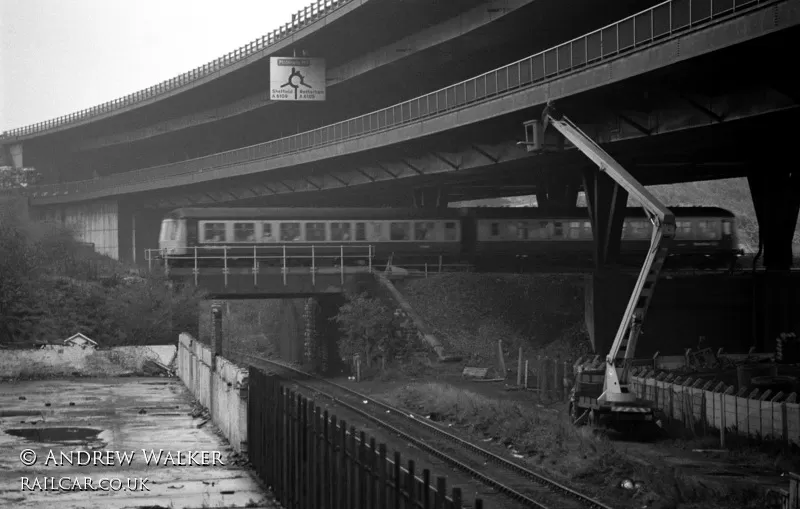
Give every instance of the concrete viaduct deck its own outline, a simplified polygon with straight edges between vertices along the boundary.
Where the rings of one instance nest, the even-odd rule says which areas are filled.
[[[571,97],[586,91],[627,80],[672,65],[795,27],[800,20],[799,0],[734,2],[693,2],[670,0],[629,18],[514,63],[435,92],[372,113],[293,136],[188,161],[129,172],[95,180],[32,188],[30,198],[32,205],[69,203],[198,184],[292,168],[374,150],[385,150],[409,140],[417,140],[526,110],[551,100]],[[305,191],[317,191],[372,183],[385,179],[462,170],[496,161],[528,157],[524,150],[512,150],[507,145],[498,147],[475,147],[470,161],[455,161],[439,156],[430,167],[404,159],[402,176],[385,167],[375,173],[361,169],[329,172],[322,176],[286,176],[248,186],[225,185],[225,192],[194,192],[190,189],[169,192],[172,198],[158,203],[161,207],[184,203],[207,203]],[[794,100],[773,96],[753,107],[727,113],[724,121],[797,108]],[[633,138],[686,130],[686,123],[679,125],[662,125],[654,129],[644,126]],[[708,117],[694,125],[709,125]]]
[[[169,98],[192,89],[205,85],[214,80],[242,69],[267,55],[284,50],[292,44],[317,32],[368,4],[376,4],[376,0],[316,0],[293,16],[292,21],[253,41],[222,56],[209,63],[191,70],[178,76],[120,98],[70,114],[3,132],[0,136],[0,141],[11,141],[16,142],[69,129],[119,115]]]

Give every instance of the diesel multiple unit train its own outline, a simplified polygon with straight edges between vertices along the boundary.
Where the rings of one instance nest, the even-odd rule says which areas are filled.
[[[211,247],[224,248],[226,258],[244,260],[264,246],[372,246],[374,261],[428,259],[436,256],[491,269],[522,260],[558,266],[563,262],[578,260],[591,261],[594,250],[591,224],[586,208],[576,208],[555,213],[536,208],[479,207],[438,210],[383,208],[184,208],[170,212],[162,222],[159,243],[162,254],[167,254],[170,265],[217,265],[218,261],[207,257]],[[670,263],[705,268],[725,267],[733,263],[739,253],[736,216],[728,210],[712,207],[672,207],[676,220],[676,237],[670,248]],[[641,208],[628,208],[623,225],[620,259],[640,259],[649,248],[652,226]],[[205,253],[202,260],[196,261],[195,247]]]

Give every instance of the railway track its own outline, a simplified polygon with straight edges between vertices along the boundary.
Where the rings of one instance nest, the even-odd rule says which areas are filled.
[[[336,383],[305,372],[285,362],[246,355],[241,352],[236,352],[241,359],[256,367],[268,369],[272,371],[281,370],[292,373],[291,382],[300,388],[328,399],[409,442],[418,448],[507,497],[521,506],[538,509],[612,509],[608,506],[539,473],[534,472],[448,432],[440,426],[430,422],[425,417],[389,405]]]

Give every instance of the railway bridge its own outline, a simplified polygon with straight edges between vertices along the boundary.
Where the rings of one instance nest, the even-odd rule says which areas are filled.
[[[35,215],[82,224],[82,238],[113,258],[145,263],[144,250],[156,248],[159,223],[166,210],[189,205],[391,205],[440,207],[457,200],[535,194],[540,207],[574,205],[579,188],[585,190],[596,236],[595,271],[587,288],[596,347],[602,352],[615,332],[614,292],[624,277],[612,269],[618,251],[624,191],[589,165],[580,153],[557,139],[541,139],[545,154],[526,151],[524,125],[540,116],[543,105],[553,100],[645,185],[747,176],[758,216],[767,283],[757,298],[763,339],[793,326],[791,304],[797,293],[786,283],[791,261],[791,239],[800,206],[800,177],[787,163],[794,140],[785,126],[798,119],[797,78],[782,56],[797,44],[800,0],[681,0],[653,1],[475,0],[453,3],[381,0],[319,0],[296,15],[293,22],[213,62],[148,89],[74,114],[5,132],[0,138],[2,164],[36,167],[45,182],[24,191]],[[327,59],[328,93],[325,103],[272,102],[266,92],[268,57],[299,52]]]

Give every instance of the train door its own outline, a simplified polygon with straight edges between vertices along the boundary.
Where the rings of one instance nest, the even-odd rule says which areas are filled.
[[[196,246],[198,243],[198,221],[195,219],[189,219],[186,224],[187,228],[186,246]]]

